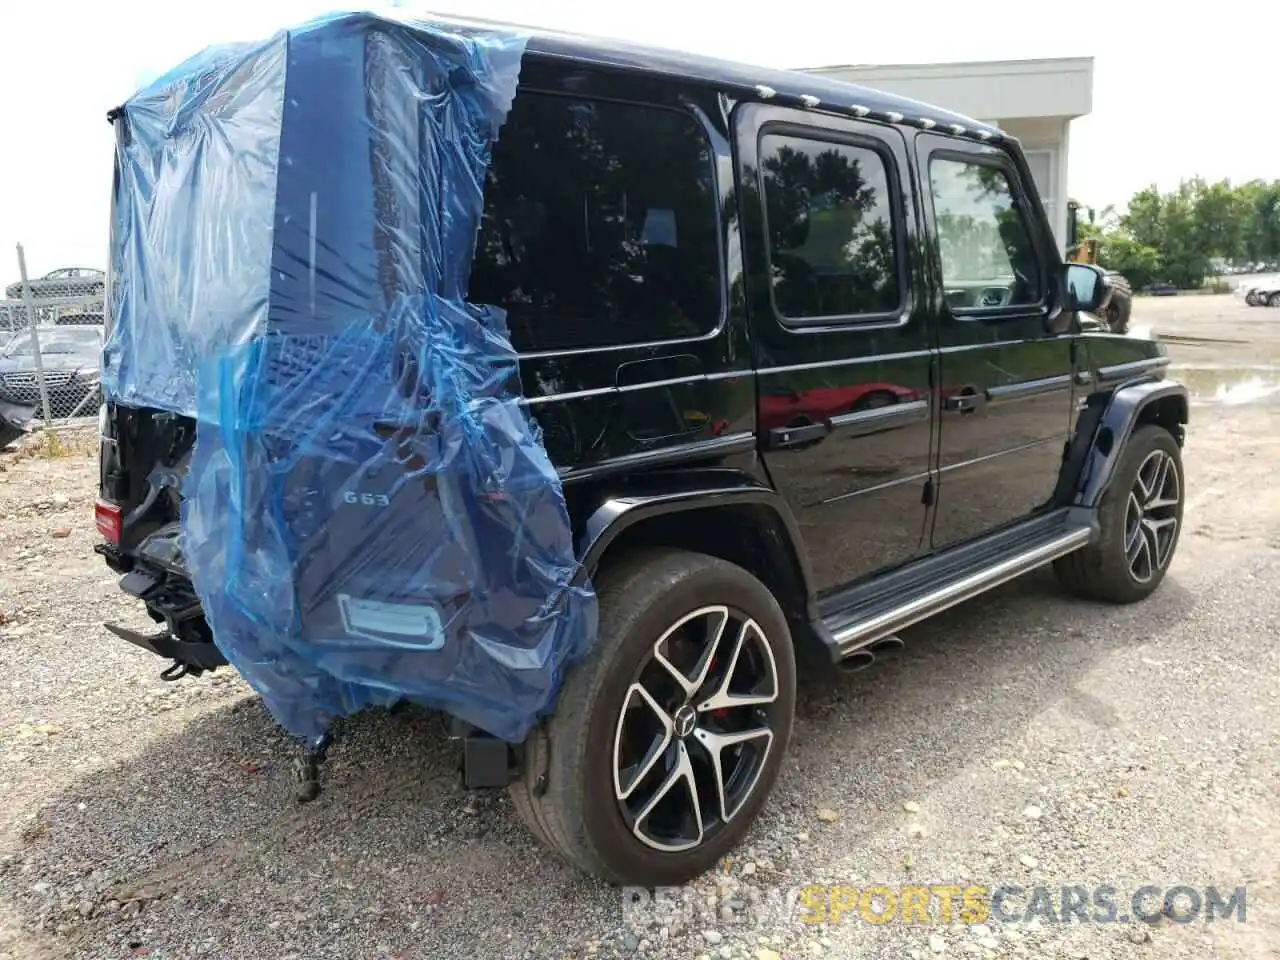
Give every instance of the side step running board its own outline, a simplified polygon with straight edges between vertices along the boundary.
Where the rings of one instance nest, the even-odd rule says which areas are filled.
[[[894,635],[905,628],[1085,546],[1094,535],[1091,527],[1084,525],[1064,525],[1055,530],[1051,538],[1035,540],[975,571],[973,566],[963,566],[948,577],[944,566],[928,587],[898,595],[895,602],[869,602],[860,610],[856,608],[826,621],[833,655],[837,661],[856,655],[865,648]]]

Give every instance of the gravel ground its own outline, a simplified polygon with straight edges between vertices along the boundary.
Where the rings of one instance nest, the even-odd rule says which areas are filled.
[[[623,894],[577,874],[532,842],[502,794],[467,795],[456,784],[453,756],[434,716],[412,711],[359,717],[332,751],[320,800],[300,808],[289,799],[289,746],[244,684],[232,676],[164,684],[155,659],[106,635],[102,620],[148,625],[92,552],[95,466],[86,440],[69,439],[64,457],[0,454],[0,881],[0,956],[18,958],[367,958],[648,956],[669,958],[930,957],[1280,957],[1280,710],[1280,498],[1273,492],[1280,447],[1275,369],[1250,369],[1280,362],[1280,316],[1219,296],[1139,301],[1135,322],[1169,334],[1243,341],[1169,348],[1198,397],[1186,458],[1190,496],[1182,544],[1169,579],[1150,603],[1116,610],[1063,599],[1048,573],[1035,574],[907,632],[904,653],[869,672],[803,677],[795,738],[780,786],[737,859],[695,884],[699,910],[623,912]],[[1122,914],[1131,891],[1144,885],[1247,887],[1247,922],[902,924],[871,924],[850,913],[840,923],[806,924],[764,907],[784,890],[813,884],[870,885],[954,884],[1115,887]]]

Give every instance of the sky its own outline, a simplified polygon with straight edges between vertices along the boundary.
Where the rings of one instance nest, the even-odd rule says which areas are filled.
[[[1094,207],[1119,204],[1151,182],[1170,190],[1183,178],[1280,178],[1280,113],[1274,60],[1265,41],[1251,50],[1250,39],[1277,35],[1280,5],[1226,0],[1201,8],[1125,0],[1060,5],[1007,0],[828,3],[797,0],[757,7],[720,0],[646,0],[642,3],[570,0],[442,0],[429,8],[408,0],[398,5],[410,12],[458,13],[661,45],[772,67],[938,62],[1073,56],[1095,57],[1093,113],[1072,123],[1069,170],[1071,196]],[[319,0],[223,0],[198,4],[183,0],[130,0],[22,3],[12,0],[0,7],[0,33],[6,52],[0,59],[0,114],[5,142],[0,152],[0,283],[17,279],[15,244],[24,244],[30,276],[62,266],[105,266],[113,138],[104,115],[146,80],[212,43],[260,38],[314,15],[352,7]]]

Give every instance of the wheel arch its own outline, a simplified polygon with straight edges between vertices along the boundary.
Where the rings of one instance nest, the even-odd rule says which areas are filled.
[[[683,549],[715,556],[741,566],[762,582],[776,597],[794,632],[808,633],[818,618],[808,561],[795,517],[779,493],[747,474],[727,470],[681,476],[664,475],[665,490],[616,489],[597,497],[584,512],[578,545],[583,581],[593,576],[606,565],[635,549],[659,547]]]
[[[1130,437],[1143,424],[1156,424],[1167,430],[1181,447],[1185,439],[1185,427],[1189,419],[1189,399],[1186,387],[1175,380],[1151,378],[1121,385],[1109,393],[1097,393],[1090,396],[1077,422],[1075,435],[1068,450],[1057,493],[1057,502],[1088,508],[1096,508],[1109,487],[1119,460]]]

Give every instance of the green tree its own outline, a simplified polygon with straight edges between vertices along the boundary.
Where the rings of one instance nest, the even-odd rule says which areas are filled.
[[[1119,229],[1141,245],[1159,248],[1164,237],[1163,200],[1156,187],[1152,185],[1134,195],[1130,200],[1126,212],[1120,216]]]
[[[1081,238],[1096,237],[1100,242],[1099,262],[1105,267],[1122,273],[1138,287],[1159,279],[1187,289],[1200,286],[1212,271],[1216,259],[1232,262],[1273,262],[1280,258],[1280,181],[1253,181],[1236,187],[1228,179],[1211,183],[1198,176],[1181,182],[1175,190],[1162,194],[1154,184],[1134,194],[1123,213],[1117,216],[1109,208],[1097,224],[1081,224]]]
[[[1265,182],[1258,180],[1244,184],[1239,189],[1245,213],[1242,235],[1242,259],[1248,262],[1270,262],[1280,259],[1280,181]]]
[[[1166,279],[1180,288],[1188,289],[1200,286],[1210,269],[1210,263],[1213,253],[1208,240],[1202,233],[1197,214],[1199,191],[1194,183],[1183,181],[1175,192],[1164,196],[1161,218],[1163,231],[1162,243],[1158,246]]]
[[[1213,255],[1233,262],[1244,256],[1244,241],[1249,210],[1245,195],[1225,180],[1208,185],[1198,178],[1189,182],[1194,205],[1193,216],[1200,244]]]
[[[1159,280],[1162,267],[1159,251],[1152,247],[1141,244],[1122,234],[1116,233],[1104,237],[1101,244],[1099,258],[1100,265],[1123,275],[1137,289]]]

